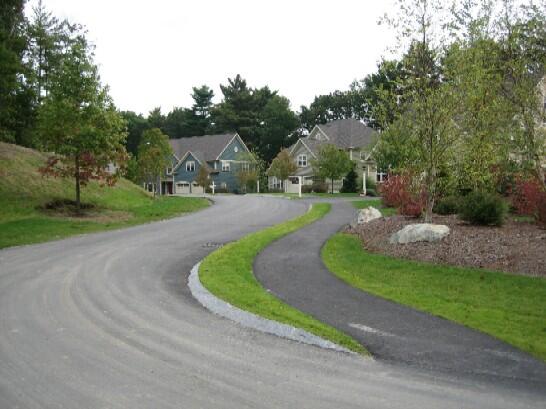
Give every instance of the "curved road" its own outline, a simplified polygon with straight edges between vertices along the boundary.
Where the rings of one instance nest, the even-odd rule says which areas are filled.
[[[186,286],[186,279],[192,265],[221,243],[235,239],[247,233],[303,213],[307,207],[306,202],[254,197],[218,197],[216,205],[198,213],[162,222],[116,231],[0,251],[0,408],[277,408],[281,407],[324,408],[530,408],[544,406],[543,396],[472,382],[443,380],[407,369],[387,365],[357,356],[323,350],[248,330],[211,314],[192,299]]]
[[[398,365],[402,364],[434,374],[442,373],[454,379],[472,379],[524,390],[540,392],[546,397],[546,364],[499,340],[483,333],[441,318],[409,308],[354,288],[336,277],[324,265],[319,254],[326,240],[355,218],[355,210],[351,204],[337,202],[326,217],[277,241],[260,253],[255,261],[254,270],[256,276],[263,286],[285,302],[351,335],[365,346],[377,359]]]

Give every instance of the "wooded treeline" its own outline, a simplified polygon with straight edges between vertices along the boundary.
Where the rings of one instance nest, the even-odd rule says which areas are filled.
[[[283,147],[287,147],[316,124],[342,118],[357,118],[382,131],[382,141],[375,154],[382,169],[410,168],[415,171],[427,171],[432,183],[449,162],[452,169],[466,176],[471,189],[486,184],[492,169],[504,162],[509,152],[517,152],[529,168],[540,162],[543,137],[538,125],[544,112],[536,88],[544,74],[545,49],[544,3],[521,3],[513,1],[467,0],[450,4],[435,0],[403,0],[398,3],[399,13],[385,20],[397,30],[400,39],[399,50],[405,50],[399,59],[382,60],[374,73],[352,83],[347,89],[317,96],[309,106],[293,110],[288,99],[268,87],[254,88],[238,75],[221,85],[220,103],[213,103],[214,93],[207,84],[193,87],[191,107],[177,107],[164,114],[157,107],[145,116],[131,111],[119,112],[127,125],[126,150],[135,156],[144,130],[158,128],[171,139],[214,133],[237,131],[252,150],[269,163]],[[66,66],[65,62],[78,46],[86,52],[92,65],[92,47],[86,40],[83,27],[54,18],[40,2],[26,19],[23,12],[24,0],[6,0],[1,4],[0,40],[0,139],[40,149],[48,144],[39,127],[41,107],[47,103],[55,83]],[[89,74],[106,96],[108,90],[100,84],[95,65]],[[112,109],[114,101],[108,100],[108,109]],[[454,155],[461,159],[451,163]]]

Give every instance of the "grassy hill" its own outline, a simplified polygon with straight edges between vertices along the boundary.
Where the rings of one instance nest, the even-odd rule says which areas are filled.
[[[33,243],[61,238],[71,235],[116,228],[167,218],[183,213],[199,210],[209,204],[207,200],[199,198],[164,197],[154,200],[145,190],[122,178],[114,187],[102,186],[95,181],[82,188],[82,201],[90,206],[85,215],[76,217],[66,209],[59,207],[47,209],[52,202],[74,199],[75,193],[74,183],[72,179],[45,178],[38,172],[38,168],[44,165],[47,155],[41,152],[15,145],[0,142],[0,248],[16,245]]]

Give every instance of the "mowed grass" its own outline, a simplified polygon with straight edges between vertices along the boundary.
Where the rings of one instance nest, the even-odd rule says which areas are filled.
[[[201,282],[210,292],[227,302],[244,310],[254,313],[263,317],[300,328],[338,344],[358,353],[367,353],[357,341],[336,329],[325,324],[280,301],[265,290],[256,279],[252,271],[253,262],[258,253],[273,241],[278,239],[294,231],[325,216],[331,208],[330,204],[322,203],[313,205],[310,211],[299,217],[286,222],[249,235],[235,242],[225,246],[206,257],[200,267],[199,274]]]
[[[393,215],[397,213],[397,210],[394,208],[389,208],[383,207],[380,199],[368,199],[364,200],[357,200],[351,202],[355,208],[360,209],[366,208],[372,206],[378,209],[385,217]]]
[[[114,187],[102,186],[94,182],[82,188],[82,202],[96,206],[88,216],[77,218],[50,213],[42,210],[45,204],[57,199],[75,199],[75,189],[72,179],[46,178],[40,175],[38,168],[44,165],[47,156],[40,152],[10,144],[0,143],[0,248],[17,245],[36,243],[65,237],[73,235],[123,227],[158,220],[201,209],[210,205],[207,200],[200,198],[163,197],[155,200],[141,188],[122,178]]]
[[[337,276],[353,286],[371,293],[459,323],[486,333],[513,345],[541,359],[546,361],[546,279],[513,275],[476,269],[445,266],[398,259],[382,255],[372,254],[363,250],[360,239],[356,236],[344,234],[337,234],[329,239],[322,251],[322,257],[327,267]]]

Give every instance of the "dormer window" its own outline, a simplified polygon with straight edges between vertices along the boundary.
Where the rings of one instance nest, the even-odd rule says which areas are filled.
[[[186,171],[189,172],[194,172],[195,170],[195,162],[193,161],[190,161],[186,162]]]
[[[307,167],[307,155],[305,154],[300,154],[299,156],[298,154],[297,163],[298,167],[302,168],[303,167]]]

